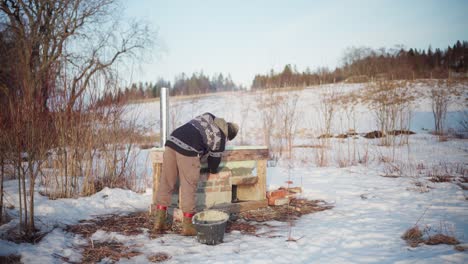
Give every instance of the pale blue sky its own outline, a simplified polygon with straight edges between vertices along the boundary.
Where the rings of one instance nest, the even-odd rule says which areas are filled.
[[[345,49],[351,46],[369,46],[373,48],[391,48],[398,44],[411,48],[427,49],[430,43],[433,48],[445,48],[459,40],[468,40],[468,1],[442,0],[364,0],[360,1],[318,0],[290,0],[286,1],[274,0],[194,0],[190,1],[174,0],[129,0],[124,2],[125,16],[143,19],[158,31],[157,43],[151,59],[133,72],[133,81],[155,81],[160,77],[173,82],[175,76],[183,72],[189,75],[201,71],[210,76],[216,73],[231,74],[233,80],[246,86],[250,86],[255,74],[265,74],[272,68],[279,72],[287,64],[296,65],[298,70],[302,71],[309,67],[313,70],[320,66],[326,66],[332,69],[341,64],[341,58]]]

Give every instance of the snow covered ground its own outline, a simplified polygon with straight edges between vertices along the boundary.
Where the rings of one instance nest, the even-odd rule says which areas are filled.
[[[429,174],[442,170],[447,171],[458,179],[468,174],[468,140],[452,138],[444,142],[424,130],[434,128],[427,99],[421,98],[416,103],[411,129],[419,133],[410,137],[410,146],[381,147],[378,139],[332,139],[328,152],[329,162],[327,167],[318,167],[314,161],[317,148],[295,148],[293,161],[281,160],[274,166],[268,168],[267,175],[268,189],[280,188],[290,178],[294,184],[303,188],[303,197],[311,199],[322,199],[334,205],[333,209],[302,216],[292,228],[292,235],[298,242],[286,242],[288,231],[287,223],[272,221],[274,238],[246,235],[236,232],[225,234],[224,243],[216,246],[209,246],[198,243],[195,238],[169,234],[160,238],[150,239],[148,232],[134,236],[125,236],[100,230],[92,236],[92,241],[117,241],[136,248],[144,254],[128,259],[121,259],[119,263],[148,263],[148,257],[157,252],[165,252],[172,257],[166,263],[468,263],[468,253],[455,250],[453,246],[445,245],[410,247],[401,238],[402,234],[417,223],[430,234],[441,233],[452,235],[466,246],[468,242],[468,192],[454,183],[434,183],[429,181]],[[74,224],[83,219],[90,219],[98,215],[113,213],[127,213],[147,210],[151,202],[152,191],[148,188],[145,193],[139,194],[126,190],[106,188],[93,196],[76,199],[49,200],[38,194],[35,209],[38,228],[52,231],[37,244],[17,244],[0,239],[0,255],[19,254],[23,263],[63,263],[58,256],[67,257],[70,261],[81,262],[81,253],[76,248],[90,242],[80,237],[64,231],[65,225]],[[200,113],[208,111],[243,124],[245,142],[249,144],[262,144],[262,136],[258,134],[259,114],[254,107],[259,95],[232,93],[205,97],[198,99],[176,100],[177,123],[181,123]],[[299,126],[310,129],[315,137],[314,123],[318,122],[317,109],[319,101],[317,92],[331,87],[289,92],[299,94],[298,109],[301,113]],[[128,117],[137,115],[141,124],[148,125],[158,132],[159,104],[154,102],[132,106]],[[376,129],[372,114],[361,104],[356,111],[356,132],[364,132]],[[7,181],[5,185],[6,203],[18,208],[16,181]],[[340,167],[336,156],[351,158],[349,153],[367,153],[367,162],[353,162],[350,166]],[[454,104],[448,117],[448,127],[457,128],[463,110],[468,110],[459,104]],[[143,149],[139,154],[141,175],[148,175],[147,151]],[[0,227],[0,234],[18,224],[15,217],[11,222]],[[350,128],[336,120],[333,126],[334,133],[341,133],[341,127]],[[311,140],[308,133],[296,139],[297,143],[304,144]],[[363,88],[358,83],[341,88],[352,90]],[[9,215],[17,216],[17,209],[8,209]],[[113,262],[106,258],[103,263]],[[249,104],[252,108],[245,114]],[[240,145],[235,139],[232,143]]]

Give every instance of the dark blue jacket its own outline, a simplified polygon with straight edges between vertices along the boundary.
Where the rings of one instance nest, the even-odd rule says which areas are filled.
[[[165,146],[169,147],[181,154],[187,156],[196,156],[201,157],[208,154],[207,160],[210,173],[217,173],[219,165],[221,160],[222,154],[225,149],[226,141],[226,136],[214,122],[215,116],[210,113],[204,113],[178,128],[173,131],[167,140]]]

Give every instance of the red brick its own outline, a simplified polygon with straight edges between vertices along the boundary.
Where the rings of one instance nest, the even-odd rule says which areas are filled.
[[[209,174],[207,177],[207,181],[211,181],[218,180],[219,178],[219,174]]]
[[[272,206],[288,204],[289,202],[289,198],[279,197],[268,197],[268,205]]]
[[[229,179],[229,178],[231,175],[231,171],[225,171],[221,172],[217,175],[219,175],[219,178],[224,179]]]
[[[221,187],[220,191],[223,192],[227,192],[232,191],[232,186],[231,185],[227,185],[229,186]]]
[[[286,190],[282,189],[280,190],[276,190],[267,192],[267,196],[268,198],[272,197],[276,197],[283,198],[287,196],[288,192]]]
[[[205,188],[205,192],[217,192],[221,189],[218,187],[212,187],[208,188]]]

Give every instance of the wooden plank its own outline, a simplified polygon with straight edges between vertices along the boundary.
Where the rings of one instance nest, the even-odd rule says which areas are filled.
[[[233,161],[258,160],[267,160],[269,156],[269,149],[233,149],[231,150],[227,150],[223,152],[222,162]],[[151,151],[150,156],[152,163],[163,163],[163,149],[159,148]],[[202,163],[206,163],[206,159],[202,159]]]
[[[240,200],[247,200],[251,201],[254,200],[258,201],[266,199],[266,174],[267,160],[257,160],[257,177],[258,179],[256,183],[252,185],[237,185],[237,198]]]
[[[269,150],[267,149],[247,149],[243,150],[227,150],[223,152],[222,162],[223,161],[234,161],[253,160],[259,160],[268,159],[269,154]]]
[[[244,185],[248,184],[249,185],[254,184],[258,182],[258,178],[259,177],[250,175],[251,176],[232,176],[231,179],[231,184],[234,185]]]
[[[212,207],[209,209],[215,209],[227,212],[234,213],[238,213],[247,211],[251,210],[255,210],[259,208],[264,208],[268,206],[268,203],[266,199],[265,200],[255,201],[246,201],[235,203],[223,204],[219,204]]]
[[[155,204],[156,202],[156,196],[158,188],[159,183],[159,179],[162,172],[162,163],[153,163],[153,189],[152,200],[152,204]]]
[[[163,151],[159,149],[158,150],[154,150],[150,151],[150,154],[149,154],[151,162],[154,163],[163,163]]]

